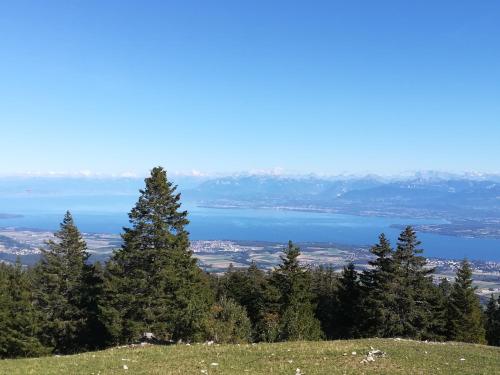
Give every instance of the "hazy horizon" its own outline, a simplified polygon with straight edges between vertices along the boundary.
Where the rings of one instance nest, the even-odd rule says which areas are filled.
[[[402,171],[389,174],[379,173],[371,171],[354,173],[346,171],[339,173],[332,173],[296,172],[279,169],[218,172],[205,172],[196,170],[188,171],[171,171],[165,168],[170,177],[208,179],[230,177],[257,176],[266,177],[301,178],[323,178],[327,179],[346,178],[366,178],[395,179],[428,178],[459,178],[470,179],[494,177],[500,177],[500,172],[492,172],[478,171],[424,170]],[[33,171],[0,174],[0,179],[11,178],[77,178],[100,179],[142,179],[149,176],[149,169],[141,173],[129,172],[107,173],[102,173],[86,170],[70,172],[52,171],[47,172]]]

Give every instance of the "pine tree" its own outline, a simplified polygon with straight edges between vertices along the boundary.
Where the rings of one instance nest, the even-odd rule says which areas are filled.
[[[432,325],[428,330],[434,333],[434,337],[431,335],[430,339],[437,341],[442,341],[448,339],[448,316],[451,292],[452,290],[452,283],[449,282],[447,278],[443,277],[435,289],[435,300],[431,302],[432,307],[434,314]]]
[[[353,263],[349,263],[343,270],[342,274],[339,280],[339,285],[337,295],[337,302],[335,318],[336,330],[335,328],[336,338],[341,338],[345,339],[352,338],[357,338],[361,336],[362,316],[362,304],[363,296],[359,278]]]
[[[229,298],[235,301],[246,309],[253,328],[253,336],[256,341],[260,340],[259,327],[263,322],[264,316],[272,306],[275,299],[269,292],[270,286],[265,274],[261,269],[260,271],[254,261],[248,268],[235,270],[231,265],[225,275],[221,277],[221,284],[223,284],[221,296]]]
[[[338,305],[337,296],[339,284],[339,277],[332,266],[319,266],[312,270],[311,269],[312,286],[312,290],[314,297],[314,305],[316,306],[315,315],[321,324],[321,327],[327,339],[335,339],[337,324],[335,316],[336,309]]]
[[[255,341],[275,342],[279,339],[280,331],[280,290],[272,281],[273,274],[272,270],[263,274],[264,278],[261,278],[262,274],[257,268],[255,264],[249,270],[251,279],[258,283],[259,286],[255,293],[256,301],[259,305],[256,309],[250,311],[257,314],[254,325],[253,336]]]
[[[39,332],[37,313],[34,308],[32,302],[32,296],[30,288],[29,275],[22,268],[18,259],[15,266],[11,266],[0,263],[0,358],[26,357],[43,355],[48,353],[50,349],[43,346],[37,337]]]
[[[212,297],[208,279],[197,265],[197,262],[189,248],[189,241],[186,226],[189,222],[186,211],[181,211],[180,194],[176,192],[176,187],[167,178],[166,171],[157,166],[145,180],[145,189],[140,191],[140,196],[135,206],[129,214],[131,228],[124,228],[122,248],[114,253],[106,267],[104,289],[106,299],[101,302],[101,316],[106,325],[112,342],[130,342],[140,339],[142,332],[152,332],[160,339],[189,340],[198,340],[204,336],[204,324],[212,301]]]
[[[322,337],[320,323],[314,315],[314,309],[312,303],[313,296],[311,292],[310,275],[307,269],[299,264],[298,258],[301,250],[290,241],[281,258],[281,262],[275,270],[273,274],[273,281],[280,293],[280,340],[316,340]]]
[[[485,332],[482,319],[482,312],[479,300],[475,293],[475,289],[472,285],[472,271],[468,260],[463,260],[458,268],[454,284],[453,284],[449,299],[448,322],[448,339],[458,341],[476,343],[485,343]]]
[[[429,319],[425,327],[425,329],[422,333],[420,338],[424,340],[443,341],[447,339],[447,324],[448,302],[448,293],[446,289],[448,282],[445,278],[439,285],[435,285],[429,282],[426,292],[427,293],[425,297],[427,304],[429,316],[428,317]]]
[[[486,338],[489,345],[500,346],[500,296],[496,300],[492,294],[486,309],[485,313],[486,317]]]
[[[399,236],[396,250],[394,253],[393,258],[396,269],[395,292],[396,297],[395,301],[397,320],[394,325],[393,335],[423,339],[427,337],[432,320],[433,313],[430,302],[432,287],[432,273],[435,271],[426,267],[427,262],[425,257],[419,255],[424,251],[418,247],[422,244],[417,238],[416,234],[412,227],[408,226]]]
[[[103,296],[104,271],[99,261],[94,264],[87,264],[84,269],[83,282],[85,287],[82,293],[82,305],[84,306],[86,317],[86,323],[83,334],[82,343],[83,347],[87,350],[95,350],[105,347],[108,339],[106,328],[101,319],[99,307],[99,302]]]
[[[84,280],[87,260],[89,256],[86,245],[69,212],[67,212],[59,229],[55,234],[56,239],[48,241],[46,249],[42,250],[42,258],[36,267],[36,275],[34,285],[35,303],[42,316],[41,341],[47,346],[54,348],[55,353],[70,353],[78,351],[83,345],[82,341],[87,322],[87,313],[83,298],[86,287]]]
[[[365,297],[362,304],[362,308],[365,321],[362,329],[363,335],[383,337],[392,337],[398,334],[393,329],[398,326],[399,317],[396,303],[397,295],[396,296],[398,278],[396,266],[393,257],[394,251],[385,235],[381,233],[378,243],[371,247],[370,251],[376,258],[368,263],[372,267],[362,273],[361,279]]]

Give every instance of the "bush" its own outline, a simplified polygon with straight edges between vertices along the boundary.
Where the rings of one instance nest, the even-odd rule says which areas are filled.
[[[207,322],[207,333],[208,339],[212,340],[218,343],[244,343],[250,341],[251,335],[251,323],[244,308],[233,300],[224,297],[211,307],[211,315]]]

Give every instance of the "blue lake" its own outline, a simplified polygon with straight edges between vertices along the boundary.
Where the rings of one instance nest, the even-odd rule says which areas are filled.
[[[350,215],[258,209],[220,209],[199,207],[189,203],[182,206],[189,211],[191,239],[261,240],[266,241],[286,242],[290,239],[296,242],[330,242],[347,245],[362,246],[374,244],[379,234],[383,232],[395,243],[400,230],[389,227],[393,224],[403,224],[437,223],[441,221],[423,220],[412,220],[394,217],[363,217]],[[0,228],[9,226],[53,230],[57,228],[67,207],[71,210],[80,229],[85,232],[110,233],[118,233],[128,224],[127,213],[136,197],[123,197],[96,201],[90,200],[86,203],[75,203],[73,199],[54,198],[52,202],[26,201],[0,200],[0,212],[23,214],[22,218],[0,219]],[[500,261],[500,240],[479,238],[465,238],[419,233],[426,256],[459,259],[463,258]]]

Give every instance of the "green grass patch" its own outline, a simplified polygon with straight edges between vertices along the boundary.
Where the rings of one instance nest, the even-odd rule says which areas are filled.
[[[119,347],[97,352],[91,352],[68,356],[7,360],[0,361],[0,374],[45,374],[84,374],[88,375],[129,374],[283,374],[295,375],[298,367],[301,374],[309,375],[322,374],[500,374],[500,348],[460,343],[428,343],[412,341],[388,339],[365,339],[357,340],[314,342],[299,342],[246,345],[209,345],[195,344],[191,345]],[[374,362],[361,363],[371,347],[381,350],[386,353],[385,357],[377,357]]]

